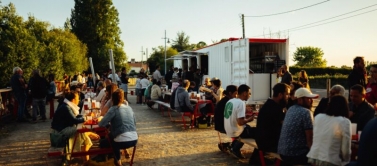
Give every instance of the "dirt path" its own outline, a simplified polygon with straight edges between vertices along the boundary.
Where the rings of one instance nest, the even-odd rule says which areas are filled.
[[[207,129],[196,129],[182,130],[182,123],[171,123],[168,117],[163,117],[157,109],[151,110],[146,106],[136,105],[135,97],[131,95],[130,99],[132,103],[131,106],[135,113],[139,138],[136,154],[134,161],[134,166],[163,165],[230,165],[240,166],[247,165],[248,159],[238,160],[229,155],[219,151],[217,146],[218,140],[217,133],[213,128]],[[44,122],[39,122],[35,124],[27,123],[20,123],[12,122],[5,125],[2,129],[2,133],[0,136],[0,165],[13,165],[32,166],[47,165],[46,158],[47,151],[50,145],[49,140],[50,125],[51,120]],[[246,157],[250,156],[253,149],[245,144],[244,148]],[[126,159],[122,159],[124,166],[129,164]],[[173,114],[177,120],[181,118],[179,114]],[[224,134],[222,136],[223,140],[229,141]],[[47,111],[50,106],[46,106]]]

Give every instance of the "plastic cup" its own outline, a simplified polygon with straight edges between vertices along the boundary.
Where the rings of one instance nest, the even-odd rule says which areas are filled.
[[[352,123],[351,126],[351,135],[356,135],[357,133],[357,123]]]
[[[360,141],[360,136],[361,138],[362,131],[358,131],[358,141]]]
[[[206,100],[204,94],[202,97],[202,100]]]

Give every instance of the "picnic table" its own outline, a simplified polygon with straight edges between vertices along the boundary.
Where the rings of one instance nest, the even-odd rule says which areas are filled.
[[[10,88],[2,88],[4,89],[0,89],[0,100],[1,104],[0,109],[0,119],[1,119],[6,116],[11,114],[11,110],[7,110],[10,109],[6,106],[9,104],[12,104],[14,106],[16,105],[15,100],[14,100],[12,95],[11,94],[12,89]],[[13,107],[13,112],[14,118],[17,114],[17,107]]]
[[[86,151],[73,151],[74,148],[77,140],[78,135],[81,133],[90,132],[94,132],[100,136],[107,136],[108,132],[109,133],[107,129],[103,127],[99,127],[98,125],[94,124],[92,124],[86,125],[82,123],[77,125],[77,131],[75,135],[71,152],[71,158],[74,157],[84,156],[89,155],[93,155],[104,154],[113,153],[113,149],[111,147],[109,148],[93,148],[93,146],[90,150]],[[108,138],[111,146],[111,141],[108,136]]]

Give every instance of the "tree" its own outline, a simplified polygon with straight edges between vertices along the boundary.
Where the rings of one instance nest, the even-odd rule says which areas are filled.
[[[309,67],[325,67],[327,63],[326,59],[322,59],[324,54],[321,48],[308,46],[306,47],[298,47],[293,56],[293,61],[296,62],[296,66],[299,66],[304,67],[302,66]]]
[[[155,70],[157,65],[159,65],[161,69],[161,74],[165,75],[164,70],[165,65],[164,61],[165,51],[163,46],[159,46],[156,48],[152,48],[152,53],[150,57],[149,57],[147,61],[149,68],[149,69],[152,74]],[[169,58],[173,56],[178,54],[178,51],[171,47],[168,47],[166,53],[166,58]],[[167,60],[167,66],[170,66],[174,64],[173,60]],[[168,71],[168,68],[167,69]]]
[[[71,74],[75,71],[82,71],[88,68],[88,61],[86,57],[86,46],[78,40],[76,36],[68,30],[51,28],[49,23],[40,21],[30,15],[26,21],[21,17],[16,14],[16,10],[14,5],[11,3],[7,6],[0,6],[0,36],[1,40],[0,45],[0,86],[4,86],[9,83],[9,79],[12,74],[12,69],[17,66],[23,68],[25,80],[28,80],[31,74],[33,69],[40,69],[43,76],[47,76],[49,74],[55,74],[57,80],[58,79],[62,78],[63,73]]]
[[[15,5],[11,3],[6,6],[1,6],[0,11],[0,40],[1,38],[0,47],[0,78],[1,86],[5,86],[9,81],[13,68],[17,66],[22,68],[24,72],[25,78],[28,79],[33,69],[37,68],[38,64],[37,56],[39,47],[39,44],[34,36],[30,34],[28,30],[25,28],[25,24],[22,17],[16,14],[16,10]]]
[[[172,48],[176,49],[179,53],[180,52],[187,50],[192,50],[193,48],[193,44],[192,46],[189,42],[189,36],[185,36],[187,35],[183,32],[178,32],[177,34],[177,38],[174,40],[173,41]]]
[[[107,71],[109,67],[107,62],[110,60],[109,55],[109,49],[113,49],[113,55],[114,59],[115,67],[119,71],[121,67],[125,67],[129,64],[125,63],[127,59],[126,54],[123,50],[124,43],[120,38],[120,33],[118,13],[111,0],[75,0],[75,4],[74,8],[71,13],[70,24],[72,28],[72,32],[78,37],[78,39],[87,45],[88,51],[87,56],[92,58],[94,67],[96,71]]]

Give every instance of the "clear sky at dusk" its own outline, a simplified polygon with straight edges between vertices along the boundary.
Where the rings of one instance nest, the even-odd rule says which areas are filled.
[[[326,0],[312,0],[308,1],[292,0],[192,0],[133,0],[113,0],[113,4],[118,9],[120,22],[119,26],[122,32],[121,38],[125,44],[124,49],[129,59],[134,58],[141,61],[141,48],[147,49],[150,55],[152,47],[164,46],[164,30],[166,30],[168,38],[175,39],[177,32],[184,31],[190,38],[190,43],[197,43],[202,40],[208,44],[224,38],[237,37],[242,37],[240,13],[246,16],[273,14],[292,10],[322,2]],[[352,66],[352,59],[356,56],[364,56],[367,61],[377,61],[377,0],[331,0],[321,4],[301,10],[279,15],[266,17],[245,17],[246,37],[270,38],[270,33],[290,29],[336,16],[369,6],[371,7],[320,23],[330,22],[339,19],[345,19],[339,21],[306,29],[281,32],[280,38],[289,37],[290,47],[290,56],[299,46],[312,46],[322,48],[329,65],[339,66],[344,65]],[[1,0],[3,5],[7,5],[11,2],[15,4],[18,14],[26,19],[29,14],[34,15],[37,19],[48,22],[55,27],[62,27],[66,19],[70,18],[71,10],[74,6],[74,0]],[[359,16],[347,18],[358,14]],[[273,39],[278,37],[274,34]]]

